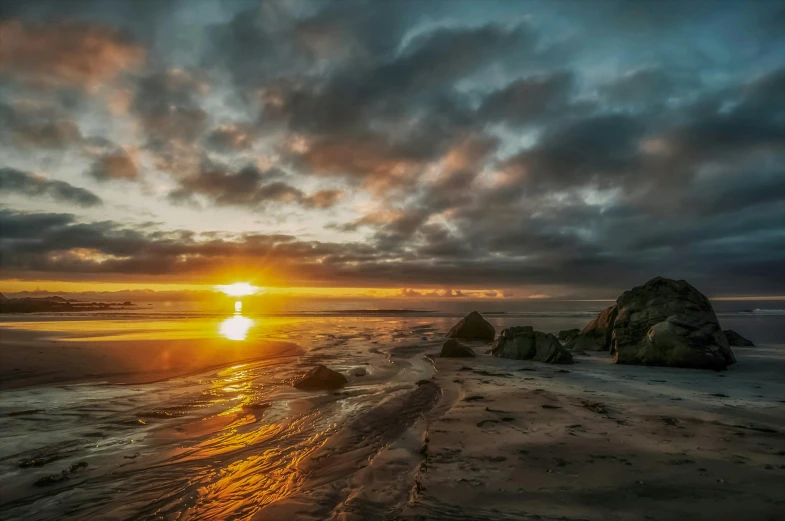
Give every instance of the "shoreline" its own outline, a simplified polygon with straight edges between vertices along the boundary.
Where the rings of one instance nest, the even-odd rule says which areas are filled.
[[[116,340],[75,340],[45,332],[9,329],[2,329],[3,340],[0,346],[0,391],[25,389],[34,387],[67,385],[80,383],[149,384],[180,377],[185,377],[237,364],[295,355],[300,352],[300,348],[292,342],[265,340],[256,340],[249,342],[236,342],[220,339]]]

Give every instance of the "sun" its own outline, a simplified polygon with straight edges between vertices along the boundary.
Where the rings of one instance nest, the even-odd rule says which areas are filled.
[[[230,296],[239,297],[250,295],[257,293],[261,289],[246,282],[238,282],[227,285],[216,285],[214,288]]]

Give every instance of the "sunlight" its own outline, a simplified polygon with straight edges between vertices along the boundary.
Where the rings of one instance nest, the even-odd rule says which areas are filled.
[[[216,285],[214,288],[228,295],[237,297],[251,295],[257,292],[259,288],[246,282],[240,282],[227,285]]]
[[[240,313],[242,310],[242,302],[238,300],[238,301],[235,302],[234,307],[236,313]]]
[[[240,315],[236,315],[225,320],[221,323],[219,331],[222,336],[230,340],[240,341],[246,339],[249,331],[253,324],[253,320]]]

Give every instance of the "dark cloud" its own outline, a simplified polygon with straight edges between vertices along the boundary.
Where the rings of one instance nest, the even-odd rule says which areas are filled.
[[[137,116],[145,134],[144,148],[154,156],[156,167],[161,170],[179,175],[192,173],[197,164],[202,161],[205,153],[197,146],[197,142],[204,134],[208,126],[208,114],[201,105],[203,96],[209,92],[210,84],[202,77],[200,72],[178,68],[173,68],[168,70],[153,72],[141,78],[137,83],[133,100],[130,106],[131,112]]]
[[[499,65],[536,56],[538,39],[536,31],[528,24],[488,24],[477,27],[444,27],[425,32],[409,40],[399,52],[366,65],[339,70],[325,82],[298,84],[278,83],[263,91],[264,118],[282,123],[303,141],[303,146],[288,149],[292,158],[313,173],[346,176],[374,188],[394,187],[411,183],[428,163],[441,157],[454,145],[477,131],[475,119],[469,100],[455,90],[454,82],[478,74],[490,64]]]
[[[676,82],[667,72],[656,68],[643,68],[628,73],[601,88],[601,92],[612,101],[624,103],[648,103],[653,101],[663,103],[675,92]]]
[[[98,196],[86,189],[77,187],[62,181],[48,179],[11,168],[0,168],[0,188],[7,193],[17,193],[34,197],[45,196],[61,202],[72,203],[81,206],[87,207],[101,205],[102,201]]]
[[[136,163],[129,153],[120,147],[113,147],[113,148],[97,157],[94,161],[90,169],[87,173],[92,177],[98,181],[122,180],[129,181],[139,181],[140,175]]]
[[[769,294],[785,290],[776,275],[782,274],[784,238],[774,230],[785,224],[785,211],[770,204],[753,212],[731,212],[717,218],[697,221],[685,232],[682,221],[646,220],[631,228],[632,221],[622,216],[609,222],[595,209],[588,224],[585,211],[581,221],[561,222],[560,227],[584,228],[592,224],[604,227],[603,247],[589,254],[581,249],[555,248],[545,238],[560,231],[541,229],[516,253],[497,248],[475,237],[462,253],[443,258],[406,254],[408,244],[389,250],[366,243],[331,243],[299,241],[287,236],[249,234],[231,237],[200,237],[186,230],[158,231],[149,227],[133,228],[109,221],[83,224],[68,214],[22,214],[5,210],[0,213],[0,226],[4,231],[0,245],[5,271],[10,274],[59,273],[63,276],[110,275],[116,277],[169,275],[181,279],[196,276],[231,266],[251,275],[263,265],[267,273],[286,274],[288,284],[330,283],[365,287],[369,284],[387,286],[404,276],[408,284],[422,286],[449,285],[456,287],[541,284],[544,279],[550,284],[578,285],[586,289],[605,287],[604,292],[612,293],[640,281],[641,273],[655,273],[692,279],[706,291],[760,291]],[[690,249],[667,250],[654,238],[672,235],[666,244],[674,245],[673,238],[680,235],[692,245]],[[722,244],[740,240],[745,246],[729,256]],[[754,235],[747,232],[749,226],[765,218],[769,226]],[[736,269],[743,277],[730,280],[716,280],[714,273],[733,273]],[[751,265],[769,275],[770,279],[743,276],[752,272]],[[743,216],[745,221],[737,226],[726,226]],[[712,261],[713,273],[708,275],[704,266]],[[645,236],[652,238],[647,244],[640,239]],[[543,221],[558,222],[554,217]],[[687,233],[698,239],[690,241]],[[512,236],[508,245],[516,244]]]
[[[156,72],[142,78],[137,84],[132,109],[139,117],[149,134],[148,138],[152,146],[164,146],[166,141],[173,140],[192,142],[205,130],[207,116],[200,104],[200,96],[208,91],[209,85],[191,72],[181,69],[173,69],[163,72]]]
[[[14,146],[27,146],[51,149],[63,149],[81,142],[83,137],[78,125],[65,114],[53,107],[29,102],[27,103],[18,103],[14,105],[0,104],[0,138],[7,140]]]
[[[170,199],[177,202],[190,201],[197,195],[204,196],[217,205],[254,207],[270,202],[299,204],[305,207],[325,209],[337,203],[344,192],[337,190],[325,190],[309,195],[283,181],[288,176],[282,171],[275,168],[263,171],[252,165],[247,166],[235,172],[230,171],[225,166],[210,163],[204,165],[203,169],[198,175],[181,179],[179,187],[168,195]]]
[[[495,121],[504,121],[514,124],[533,123],[549,115],[559,116],[568,108],[571,103],[574,84],[574,76],[570,71],[562,72],[525,78],[514,81],[503,88],[491,93],[484,98],[478,112],[480,117]]]
[[[550,129],[534,146],[506,160],[503,166],[519,183],[520,189],[538,190],[544,188],[555,188],[593,186],[604,187],[623,176],[636,173],[639,169],[639,147],[645,128],[639,119],[621,114],[604,114],[583,119]]]
[[[91,88],[112,80],[123,72],[138,69],[145,60],[145,51],[129,39],[127,35],[111,27],[92,24],[67,22],[53,23],[22,22],[15,20],[0,21],[0,33],[3,43],[0,47],[0,70],[3,75],[26,83],[44,87],[63,84]]]
[[[246,127],[242,125],[228,124],[216,128],[210,132],[207,138],[207,145],[217,151],[228,152],[246,150],[252,146],[257,137],[255,134],[254,129]]]

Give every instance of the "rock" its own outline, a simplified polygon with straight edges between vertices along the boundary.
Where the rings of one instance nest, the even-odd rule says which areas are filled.
[[[729,329],[723,331],[730,346],[741,347],[755,347],[754,343],[733,330]]]
[[[474,351],[470,348],[461,344],[456,339],[448,339],[443,345],[440,353],[440,357],[476,357]]]
[[[581,330],[576,328],[577,329],[572,329],[559,331],[557,335],[557,339],[563,342],[568,342],[578,335],[580,334]]]
[[[320,365],[310,370],[306,375],[293,383],[294,388],[305,390],[331,390],[341,388],[347,383],[347,379],[341,374],[328,368],[323,365]]]
[[[614,354],[614,363],[693,368],[724,369],[730,364],[735,363],[735,358],[708,299],[696,289],[686,282],[657,277],[644,284],[625,292],[617,300],[616,304],[602,311],[568,346],[573,349],[596,350],[607,350]]]
[[[613,324],[617,313],[617,308],[615,304],[605,309],[581,331],[581,333],[567,342],[566,347],[571,350],[576,351],[597,351],[608,350],[608,346],[611,338]]]
[[[495,336],[495,328],[488,322],[477,312],[473,311],[454,326],[447,334],[448,338],[459,338],[467,340],[480,340],[492,342]]]
[[[352,372],[352,375],[358,377],[362,377],[367,375],[367,371],[366,369],[362,367],[357,367],[359,368],[355,368]]]
[[[494,343],[491,355],[507,358],[523,360],[533,360],[547,363],[564,364],[572,363],[572,355],[561,344],[555,335],[534,330],[532,326],[518,326],[504,329]]]
[[[271,402],[269,403],[259,402],[261,403],[251,403],[245,404],[241,407],[245,412],[262,411],[272,406]]]

